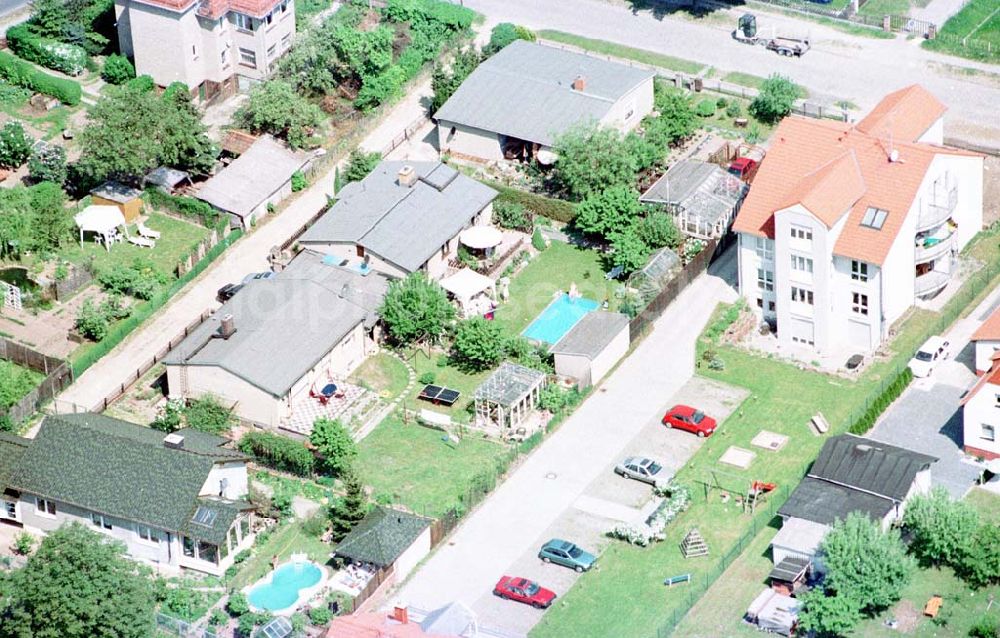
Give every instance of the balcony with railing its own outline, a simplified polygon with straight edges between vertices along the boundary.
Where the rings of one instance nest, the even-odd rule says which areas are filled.
[[[915,263],[919,264],[928,262],[946,255],[953,250],[955,243],[955,232],[950,230],[943,238],[939,236],[922,238],[918,238],[915,250]]]
[[[946,222],[952,215],[956,207],[958,194],[955,186],[945,189],[934,189],[929,197],[923,201],[917,221],[917,232],[927,230]]]
[[[951,278],[951,274],[946,272],[935,271],[931,271],[923,275],[920,275],[915,278],[915,297],[926,297],[935,294],[945,287],[949,282]]]

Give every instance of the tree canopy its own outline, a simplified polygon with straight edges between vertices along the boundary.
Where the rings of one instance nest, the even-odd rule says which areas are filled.
[[[65,207],[65,195],[59,186],[50,182],[44,182],[30,187],[19,185],[6,189],[0,189],[0,209],[3,213],[0,217],[0,256],[19,259],[26,250],[50,250],[58,247],[62,241],[68,237],[73,224],[70,213]]]
[[[310,436],[310,442],[321,456],[319,468],[335,476],[341,476],[353,462],[358,452],[357,447],[348,430],[343,426],[339,420],[320,418],[315,421]]]
[[[432,77],[432,86],[433,94],[430,109],[431,114],[435,112],[445,103],[476,68],[480,63],[482,58],[478,51],[473,47],[457,52],[449,64],[436,63]]]
[[[376,168],[382,159],[380,152],[367,152],[363,151],[359,148],[351,152],[344,174],[344,178],[349,182],[362,180]]]
[[[455,311],[448,299],[446,293],[439,284],[431,280],[423,272],[415,272],[402,279],[390,283],[379,312],[391,338],[401,344],[408,344],[425,336],[435,340],[443,333],[447,325],[455,317]]]
[[[24,567],[14,572],[8,597],[0,602],[0,636],[50,638],[145,638],[153,634],[154,589],[146,568],[126,557],[124,544],[91,531],[76,522],[49,533]]]
[[[750,113],[762,121],[768,123],[776,122],[789,114],[795,101],[802,95],[802,89],[786,77],[777,74],[773,74],[762,83],[759,93],[750,104],[749,109]]]
[[[488,57],[501,50],[516,40],[525,40],[531,42],[536,41],[537,37],[535,33],[525,27],[511,23],[506,22],[495,25],[491,31],[490,39],[487,44],[483,49],[483,54]]]
[[[580,200],[592,195],[617,186],[628,186],[634,184],[639,164],[631,143],[617,130],[584,123],[571,128],[557,137],[553,147],[558,156],[553,169],[553,178],[556,184],[574,200]]]
[[[323,122],[323,113],[318,107],[296,92],[293,86],[284,80],[274,79],[251,88],[249,99],[234,115],[237,122],[255,132],[265,132],[284,139],[294,148],[308,147],[313,130]]]
[[[577,207],[577,214],[574,223],[580,230],[607,238],[613,234],[622,232],[629,228],[638,215],[640,209],[639,194],[631,185],[614,185],[602,191],[589,194]]]
[[[911,499],[907,505],[904,516],[904,526],[914,534],[909,550],[924,564],[944,564],[958,566],[969,552],[979,524],[978,514],[970,505],[962,501],[953,500],[945,489],[936,486],[929,495],[918,495]]]
[[[479,371],[490,368],[498,364],[505,355],[508,337],[499,323],[488,320],[480,316],[476,316],[459,323],[455,333],[454,348],[457,359],[470,370]]]

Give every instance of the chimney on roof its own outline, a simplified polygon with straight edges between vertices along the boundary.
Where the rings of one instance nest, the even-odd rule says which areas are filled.
[[[411,187],[417,182],[417,174],[414,168],[410,165],[405,165],[398,171],[398,185],[406,187]]]
[[[172,433],[165,436],[163,440],[164,447],[174,449],[183,449],[184,436]]]
[[[579,75],[572,81],[572,89],[576,91],[584,91],[586,88],[586,79],[583,75]]]
[[[236,332],[235,319],[231,313],[228,313],[223,316],[221,320],[218,334],[221,339],[228,339]]]
[[[391,617],[392,619],[401,624],[408,624],[408,610],[407,606],[403,605],[398,605],[394,607]]]

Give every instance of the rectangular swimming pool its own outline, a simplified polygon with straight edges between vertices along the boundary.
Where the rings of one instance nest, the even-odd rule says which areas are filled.
[[[522,333],[524,337],[552,345],[559,341],[583,316],[599,307],[599,302],[580,297],[574,299],[565,293],[551,302]]]

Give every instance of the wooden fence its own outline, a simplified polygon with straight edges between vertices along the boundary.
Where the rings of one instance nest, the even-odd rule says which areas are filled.
[[[93,273],[86,267],[72,266],[66,277],[55,282],[52,287],[52,293],[55,299],[59,301],[64,301],[73,295],[76,291],[90,283],[93,279]]]
[[[431,120],[428,115],[424,114],[419,117],[404,128],[402,132],[392,139],[389,144],[380,151],[383,158],[400,146],[409,140],[411,136]]]
[[[0,338],[0,357],[27,368],[43,373],[45,377],[36,387],[9,408],[3,415],[13,424],[19,424],[39,410],[41,406],[73,382],[72,369],[66,361],[45,355],[30,348],[4,338]]]
[[[680,294],[683,290],[707,269],[716,252],[718,244],[717,240],[710,240],[700,252],[674,276],[652,300],[632,319],[629,326],[633,341],[639,335],[645,333],[653,322],[660,317],[665,310]]]
[[[358,611],[367,600],[372,597],[385,582],[394,576],[394,567],[390,565],[378,570],[369,581],[365,587],[352,601],[352,613]]]
[[[485,268],[481,273],[491,278],[497,272],[501,270],[516,253],[524,249],[525,238],[522,238],[504,253],[492,264]]]

